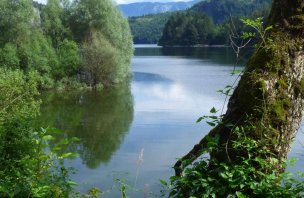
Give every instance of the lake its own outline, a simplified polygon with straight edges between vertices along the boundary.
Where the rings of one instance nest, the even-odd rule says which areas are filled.
[[[241,66],[235,67],[236,57],[233,51],[229,48],[162,48],[152,45],[137,45],[135,49],[135,54],[132,60],[133,79],[131,83],[118,86],[113,89],[99,92],[77,92],[59,93],[51,92],[42,94],[42,107],[43,123],[47,126],[53,126],[63,131],[63,134],[56,137],[56,141],[69,137],[77,137],[82,140],[66,146],[63,151],[79,153],[79,157],[66,161],[67,166],[74,167],[77,171],[71,178],[80,185],[75,188],[79,191],[84,192],[93,187],[98,187],[105,193],[104,197],[119,197],[119,188],[123,182],[133,189],[128,191],[129,197],[153,197],[161,188],[159,182],[160,178],[167,181],[173,174],[172,167],[177,158],[188,152],[211,128],[203,122],[197,125],[196,121],[200,116],[208,114],[212,106],[221,111],[224,105],[225,97],[216,91],[222,89],[227,85],[231,85],[236,81],[236,77],[229,74],[235,69],[240,70]],[[303,158],[301,154],[303,149],[300,141],[304,135],[300,131],[289,156]],[[240,65],[244,64],[249,53],[243,53]],[[297,170],[304,164],[300,162],[290,170]]]

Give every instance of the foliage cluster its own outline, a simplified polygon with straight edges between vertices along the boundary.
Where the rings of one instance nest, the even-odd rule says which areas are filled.
[[[253,130],[249,128],[255,126],[248,126],[248,128],[233,128],[233,134],[237,136],[238,141],[233,142],[232,148],[243,153],[242,157],[237,157],[232,161],[220,162],[215,159],[205,156],[209,153],[216,152],[218,142],[218,138],[210,139],[208,144],[208,148],[201,153],[205,157],[194,163],[192,167],[186,168],[183,177],[174,176],[170,178],[171,184],[162,183],[170,188],[170,197],[229,197],[233,198],[266,197],[304,197],[303,173],[298,173],[295,175],[291,173],[283,173],[276,167],[277,163],[276,155],[265,147],[259,147],[260,143],[246,135],[246,130]],[[288,163],[281,165],[285,168],[289,163],[296,161],[293,159]],[[221,118],[217,118],[215,122]]]
[[[212,20],[214,24],[211,28],[211,30],[207,28],[205,31],[210,33],[208,37],[204,42],[198,44],[224,45],[229,43],[229,35],[232,28],[236,28],[245,32],[243,24],[238,21],[239,17],[253,18],[262,17],[266,18],[269,12],[271,1],[261,1],[257,0],[253,1],[232,1],[212,0],[210,1],[202,1],[196,4],[191,8],[186,11],[180,11],[181,13],[186,12],[195,13],[193,12],[204,13],[208,15],[207,21]],[[167,13],[154,14],[135,17],[129,17],[129,22],[133,36],[133,40],[135,44],[150,43],[158,43],[163,33],[167,35],[163,35],[167,38],[170,33],[163,29],[170,18],[177,18],[178,12],[169,12]],[[176,24],[174,28],[170,23],[172,31],[181,31],[182,25]],[[173,45],[181,45],[170,40],[166,41],[163,37],[162,42],[173,43]],[[195,26],[195,22],[194,25],[196,29],[202,29],[206,27]],[[182,20],[182,24],[188,23],[187,19]],[[188,19],[190,14],[183,14],[188,15]]]
[[[63,159],[74,156],[73,153],[60,152],[62,146],[70,143],[64,139],[57,144],[52,142],[55,131],[47,129],[38,129],[35,125],[35,120],[40,113],[40,102],[37,98],[39,94],[38,90],[57,87],[61,89],[71,89],[88,86],[97,87],[109,86],[124,80],[129,74],[129,65],[132,52],[132,41],[130,31],[127,22],[110,0],[103,0],[89,1],[83,0],[71,2],[62,0],[48,0],[46,5],[34,3],[30,0],[2,0],[0,6],[0,102],[0,197],[68,197],[75,183],[69,180],[70,170],[65,167]],[[93,75],[100,76],[93,80]],[[93,57],[91,54],[93,47]],[[91,70],[92,67],[97,69]]]
[[[1,68],[0,71],[0,88],[1,92],[0,113],[0,139],[1,143],[0,148],[0,197],[65,197],[74,183],[69,180],[69,171],[63,165],[63,158],[74,156],[71,152],[58,156],[54,150],[60,150],[60,145],[48,153],[44,152],[48,145],[48,141],[52,140],[52,131],[43,129],[36,130],[33,126],[33,121],[39,113],[39,107],[40,103],[36,98],[38,94],[37,88],[37,73],[31,71],[28,75],[24,75],[22,71],[18,70],[13,71]]]
[[[253,12],[257,10],[263,10],[268,9],[272,2],[272,0],[211,0],[207,1],[202,1],[194,5],[191,9],[191,10],[205,13],[212,18],[215,23],[218,24],[225,22],[228,19],[232,17],[238,17],[247,16]]]
[[[266,18],[270,10],[271,1],[232,1],[213,0],[209,1],[202,1],[183,13],[177,13],[172,15],[169,19],[164,28],[162,36],[158,43],[163,46],[172,45],[228,45],[230,40],[229,36],[234,32],[248,31],[247,30],[245,25],[239,21],[239,17],[253,18],[262,17]],[[179,36],[181,31],[185,37],[183,38]]]
[[[82,0],[73,2],[56,0],[48,0],[46,5],[42,5],[32,2],[32,0],[20,0],[16,1],[4,0],[0,2],[0,63],[1,67],[12,69],[19,69],[23,71],[27,74],[32,71],[37,71],[41,79],[39,84],[40,88],[50,88],[67,81],[61,79],[77,79],[77,81],[86,83],[88,86],[95,87],[98,83],[109,85],[122,81],[129,75],[129,69],[130,59],[133,51],[130,30],[126,20],[117,9],[110,0],[102,1],[101,0],[89,1]],[[103,53],[102,51],[109,53],[112,58],[108,60],[106,56],[100,57],[103,62],[95,62],[87,57],[88,44],[101,45],[105,43],[95,41],[102,39],[106,41],[107,45],[98,47],[98,51],[95,52],[95,57]],[[100,75],[91,72],[106,73],[110,76],[104,76],[101,78],[92,80],[92,75]],[[98,68],[98,70],[92,71],[88,65]],[[67,82],[69,84],[76,82],[72,80]],[[92,37],[93,34],[101,38]]]
[[[208,38],[212,33],[213,27],[213,23],[210,17],[205,14],[196,12],[180,12],[171,16],[166,25],[164,29],[163,34],[159,42],[160,45],[190,45],[205,44],[210,39]]]

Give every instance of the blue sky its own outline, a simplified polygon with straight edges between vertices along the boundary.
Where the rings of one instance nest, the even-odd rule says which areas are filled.
[[[166,2],[181,1],[191,1],[189,0],[114,0],[116,3],[121,4],[131,3],[138,2]],[[48,0],[36,0],[41,3],[44,3]]]

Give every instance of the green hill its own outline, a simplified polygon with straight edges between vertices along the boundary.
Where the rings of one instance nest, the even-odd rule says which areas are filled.
[[[240,32],[242,31],[246,31],[245,26],[238,20],[242,17],[251,18],[263,17],[266,18],[270,10],[271,0],[210,0],[206,1],[203,1],[195,5],[183,14],[173,14],[169,19],[165,26],[161,39],[159,41],[159,45],[165,46],[180,45],[225,45],[229,43],[229,36],[231,32],[231,23],[233,20],[234,31]],[[202,18],[202,14],[208,16]],[[196,13],[202,13],[200,15]]]
[[[161,37],[165,25],[170,17],[173,13],[174,12],[165,12],[167,13],[162,13],[158,14],[148,15],[137,17],[131,17],[128,19],[133,36],[133,40],[135,44],[154,44],[158,42],[158,41]]]
[[[203,12],[210,16],[216,24],[221,23],[230,18],[230,17],[243,16],[247,16],[256,11],[257,10],[261,10],[267,8],[269,8],[272,1],[273,0],[206,0],[208,1],[203,1],[198,3],[194,5],[191,9],[193,11]]]

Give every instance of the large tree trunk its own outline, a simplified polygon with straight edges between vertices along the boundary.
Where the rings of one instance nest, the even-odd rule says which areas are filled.
[[[266,147],[274,153],[279,160],[278,167],[280,169],[280,162],[286,160],[293,139],[298,131],[302,118],[304,107],[304,0],[274,0],[267,25],[273,27],[266,36],[266,42],[262,47],[258,48],[248,62],[245,68],[244,73],[228,103],[228,108],[226,113],[223,117],[223,122],[231,124],[241,127],[251,125],[256,127],[249,129],[247,128],[246,135],[258,141],[261,146]],[[207,145],[207,141],[208,137],[214,137],[218,135],[220,138],[217,151],[215,153],[211,153],[211,157],[221,161],[230,161],[243,154],[231,146],[233,141],[237,140],[237,136],[233,134],[232,130],[224,125],[219,125],[212,130],[186,155],[175,164],[176,175],[181,175],[184,166],[189,164],[199,157],[202,151]]]

